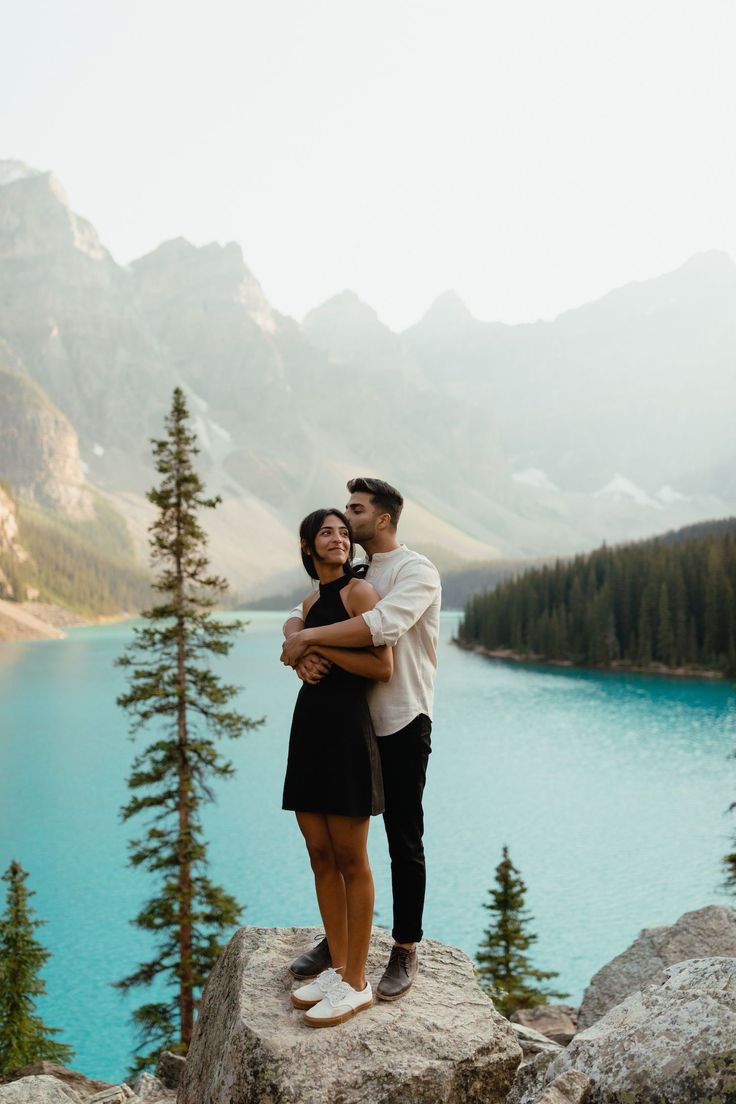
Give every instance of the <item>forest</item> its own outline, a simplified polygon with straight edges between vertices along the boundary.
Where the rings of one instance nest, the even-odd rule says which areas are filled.
[[[458,632],[459,643],[489,650],[506,649],[519,656],[590,666],[617,666],[710,669],[728,676],[736,675],[736,521],[729,519],[644,541],[600,549],[527,571],[469,599]]]

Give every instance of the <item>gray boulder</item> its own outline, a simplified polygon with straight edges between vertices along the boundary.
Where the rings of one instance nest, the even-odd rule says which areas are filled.
[[[88,1098],[77,1093],[68,1085],[54,1077],[47,1074],[26,1076],[0,1086],[0,1104],[79,1104]]]
[[[138,1098],[131,1088],[127,1083],[124,1082],[119,1084],[111,1085],[88,1099],[88,1104],[136,1104]]]
[[[169,1051],[162,1051],[158,1058],[155,1072],[156,1076],[164,1086],[170,1089],[175,1089],[179,1086],[186,1060],[183,1056],[177,1055]]]
[[[136,1098],[149,1104],[173,1104],[176,1098],[176,1091],[166,1087],[158,1077],[145,1072],[139,1078],[134,1087]]]
[[[575,1035],[577,1029],[578,1011],[577,1007],[564,1004],[552,1004],[517,1010],[510,1017],[511,1022],[536,1030],[555,1042],[563,1046],[567,1045]]]
[[[548,1064],[542,1078],[546,1089],[558,1075],[574,1069],[592,1079],[591,1104],[732,1104],[736,1099],[736,959],[721,957],[683,961],[665,969],[665,980],[632,994],[589,1028],[577,1034],[569,1046]],[[510,1095],[513,1104],[537,1104],[540,1085],[529,1082],[525,1092]]]
[[[552,1083],[547,1087],[539,1098],[536,1104],[583,1104],[590,1099],[592,1083],[589,1078],[575,1070],[571,1070],[556,1077]]]
[[[668,966],[688,959],[725,956],[736,957],[736,910],[726,906],[711,905],[682,915],[674,924],[642,930],[638,938],[623,952],[614,958],[595,974],[584,994],[578,1020],[578,1031],[588,1028],[627,996],[652,983],[663,981]]]
[[[287,968],[291,960],[313,941],[317,929],[239,928],[208,977],[179,1089],[178,1104],[248,1104],[256,1100],[274,1104],[394,1104],[399,1101],[415,1104],[462,1104],[469,1099],[491,1104],[504,1103],[522,1054],[512,1029],[477,985],[471,961],[462,951],[431,940],[421,942],[419,975],[410,992],[401,1001],[379,1004],[335,1028],[314,1031],[303,1023],[303,1014],[291,1006],[290,993],[295,984]],[[367,974],[375,989],[392,945],[388,931],[374,929]]]
[[[34,1076],[46,1076],[54,1078],[68,1086],[79,1097],[84,1100],[103,1089],[110,1087],[110,1083],[105,1081],[88,1077],[74,1070],[45,1060],[43,1060],[0,1074],[0,1085]]]
[[[511,1021],[511,1026],[522,1049],[524,1062],[541,1052],[554,1056],[562,1049],[561,1045],[553,1041],[547,1036],[533,1028]]]

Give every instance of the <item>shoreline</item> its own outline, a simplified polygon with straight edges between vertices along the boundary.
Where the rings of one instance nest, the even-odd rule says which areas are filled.
[[[84,616],[52,603],[34,601],[19,603],[12,600],[0,599],[0,644],[44,640],[62,640],[68,638],[68,630],[77,628],[90,627],[124,621],[140,615],[133,612]]]
[[[552,659],[532,653],[521,653],[508,648],[488,648],[483,645],[462,642],[457,637],[453,637],[450,642],[461,649],[492,659],[508,661],[523,665],[547,666],[582,671],[594,671],[600,673],[646,674],[676,678],[689,678],[724,681],[730,678],[723,673],[711,669],[687,667],[670,668],[662,664],[636,665],[620,660],[602,664],[583,665],[564,659]]]

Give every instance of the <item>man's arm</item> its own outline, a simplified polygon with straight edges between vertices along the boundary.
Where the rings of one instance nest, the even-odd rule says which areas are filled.
[[[303,629],[292,634],[285,642],[282,653],[282,663],[292,666],[306,653],[310,645],[354,648],[389,645],[394,646],[400,637],[419,620],[441,589],[439,574],[434,566],[423,561],[409,562],[401,571],[392,590],[371,610],[345,621],[326,626]]]
[[[294,665],[295,672],[302,681],[314,685],[320,681],[329,670],[332,665],[332,661],[326,657],[315,654],[305,655]],[[304,615],[303,604],[299,604],[290,611],[289,616],[283,627],[284,638],[287,639],[304,628]]]
[[[281,659],[285,665],[294,666],[307,652],[310,645],[323,645],[328,647],[361,648],[372,647],[371,633],[364,620],[364,615],[359,615],[345,621],[323,626],[314,627],[291,633],[284,642]]]

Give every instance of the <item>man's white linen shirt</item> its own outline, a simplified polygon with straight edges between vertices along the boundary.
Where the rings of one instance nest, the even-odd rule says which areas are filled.
[[[429,559],[402,544],[394,550],[374,554],[370,560],[366,577],[381,598],[376,606],[362,615],[371,633],[373,646],[394,646],[394,672],[390,682],[374,682],[368,690],[368,704],[376,733],[379,737],[400,731],[421,713],[432,717],[441,603],[441,583],[438,571]],[[302,606],[297,606],[289,616],[303,619]]]

